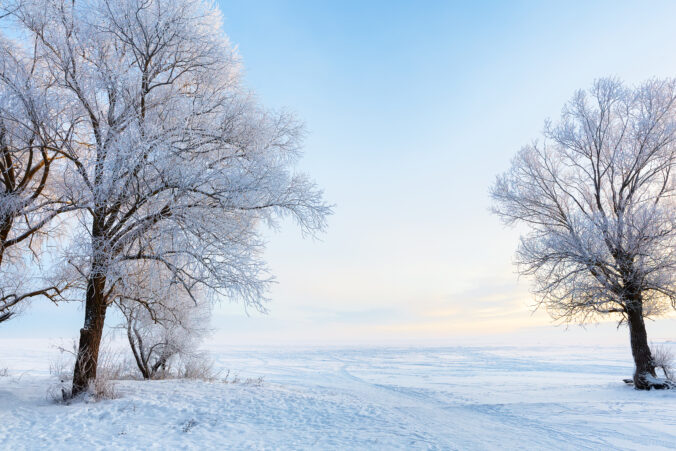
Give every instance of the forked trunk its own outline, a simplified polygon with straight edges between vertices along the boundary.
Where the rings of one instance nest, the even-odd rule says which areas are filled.
[[[627,310],[627,320],[629,328],[632,353],[635,365],[635,372],[633,378],[635,389],[648,390],[653,387],[659,388],[650,382],[651,377],[656,377],[655,368],[650,348],[648,344],[647,334],[643,317],[642,307],[638,305]]]
[[[127,318],[127,337],[134,357],[138,367],[144,379],[150,379],[150,373],[148,369],[147,363],[144,359],[143,352],[143,346],[142,339],[138,331],[134,326],[134,318],[132,313]],[[138,347],[136,341],[138,339]],[[136,336],[136,339],[133,337]]]
[[[74,397],[87,390],[90,381],[96,378],[100,344],[104,326],[107,305],[105,301],[104,290],[106,281],[105,276],[91,276],[88,281],[86,296],[85,315],[84,327],[80,331],[79,347],[75,365],[72,390],[72,396]]]

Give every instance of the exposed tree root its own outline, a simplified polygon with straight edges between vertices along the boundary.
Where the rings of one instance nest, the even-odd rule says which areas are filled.
[[[651,378],[649,380],[645,380],[639,385],[635,384],[634,379],[623,379],[623,382],[629,385],[633,386],[638,390],[661,390],[676,389],[676,382],[665,379]]]

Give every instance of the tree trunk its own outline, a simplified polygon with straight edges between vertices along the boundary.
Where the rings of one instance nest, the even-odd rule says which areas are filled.
[[[13,219],[8,217],[4,219],[4,220],[0,229],[0,266],[2,263],[4,255],[5,245],[13,224]]]
[[[104,325],[107,305],[105,300],[104,291],[106,280],[105,276],[99,275],[90,276],[87,286],[84,327],[80,331],[79,347],[74,371],[72,393],[74,397],[87,390],[90,381],[96,378],[99,351]]]
[[[629,328],[632,353],[635,365],[635,372],[633,378],[635,389],[648,390],[654,387],[660,389],[649,381],[649,376],[656,377],[655,369],[649,345],[648,346],[647,334],[643,316],[642,307],[640,304],[637,306],[633,306],[627,309],[627,320]]]
[[[128,315],[130,316],[126,316],[127,322],[127,335],[130,346],[137,365],[144,379],[150,379],[150,375],[148,371],[147,364],[143,359],[142,349],[143,351],[142,341],[138,332],[135,327],[132,326],[134,321],[133,314]],[[138,337],[140,350],[137,350],[137,345],[134,338],[132,334],[132,329],[137,337]]]
[[[106,262],[107,254],[105,244],[104,234],[105,215],[100,207],[94,210],[92,225],[92,248],[90,272],[88,276],[85,304],[85,315],[84,326],[80,331],[80,336],[78,352],[75,363],[71,396],[74,397],[89,389],[89,383],[96,378],[100,344],[102,337],[107,306],[105,293],[106,283]]]

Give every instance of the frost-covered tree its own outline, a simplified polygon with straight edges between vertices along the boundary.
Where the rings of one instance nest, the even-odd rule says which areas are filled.
[[[199,352],[198,348],[201,341],[209,330],[204,327],[208,324],[209,316],[198,310],[208,305],[203,303],[197,304],[181,302],[181,309],[164,312],[160,311],[150,312],[137,303],[121,303],[121,309],[125,318],[124,328],[136,364],[144,379],[153,379],[170,371],[172,367],[178,364],[177,360],[194,358]]]
[[[53,190],[51,174],[64,139],[68,137],[69,127],[61,115],[60,102],[49,94],[50,80],[44,78],[44,63],[37,54],[28,52],[18,43],[0,34],[0,322],[4,322],[13,316],[27,300],[37,296],[43,296],[53,300],[66,286],[49,284],[40,274],[38,265],[43,237],[49,234],[48,226],[57,215],[70,209]]]
[[[522,223],[529,231],[523,235],[516,255],[520,273],[534,277],[536,294],[539,302],[558,320],[586,322],[613,315],[629,326],[631,347],[635,365],[634,384],[639,390],[661,385],[654,381],[655,367],[648,343],[644,318],[657,316],[676,307],[676,116],[676,80],[651,80],[633,89],[614,79],[600,79],[587,91],[579,91],[565,107],[559,125],[546,124],[544,142],[525,146],[513,160],[511,169],[499,177],[492,189],[494,211],[507,223]]]
[[[83,391],[96,376],[97,357],[107,309],[120,294],[133,302],[133,275],[149,261],[164,267],[157,275],[160,284],[178,285],[193,302],[203,302],[197,295],[243,299],[246,304],[261,308],[269,278],[261,257],[260,223],[273,224],[280,216],[291,215],[306,234],[322,230],[330,208],[323,202],[321,193],[305,175],[294,173],[293,166],[298,157],[302,127],[288,114],[265,111],[241,85],[238,58],[222,31],[220,13],[209,0],[24,0],[12,14],[35,41],[35,52],[47,61],[48,76],[55,81],[50,88],[69,107],[68,114],[74,130],[63,155],[69,164],[63,172],[63,190],[71,204],[79,206],[80,230],[66,259],[71,271],[66,280],[80,281],[85,300],[85,319],[80,338],[73,383],[73,396]],[[139,299],[151,299],[147,292]]]
[[[195,303],[189,294],[178,284],[165,284],[161,279],[162,272],[168,279],[172,275],[161,265],[151,261],[149,267],[142,268],[135,274],[127,276],[127,283],[133,282],[135,290],[116,296],[115,303],[124,316],[124,322],[120,327],[126,335],[136,364],[144,379],[152,379],[161,374],[165,374],[182,361],[187,361],[200,355],[198,347],[209,332],[210,312],[210,304],[203,302]]]

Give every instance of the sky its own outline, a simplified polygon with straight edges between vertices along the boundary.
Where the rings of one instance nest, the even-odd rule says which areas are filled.
[[[565,101],[596,78],[611,75],[633,84],[650,77],[676,76],[676,2],[570,1],[551,2],[353,1],[220,1],[225,30],[243,59],[245,83],[266,107],[292,111],[306,124],[305,154],[297,169],[310,174],[325,191],[326,200],[336,206],[326,233],[317,239],[304,239],[291,222],[265,234],[268,241],[266,259],[277,281],[270,294],[267,314],[244,310],[241,304],[224,302],[214,311],[213,326],[217,342],[240,345],[297,343],[306,344],[449,343],[511,340],[626,341],[627,331],[608,324],[582,329],[556,327],[544,311],[533,312],[528,278],[517,278],[513,262],[520,230],[506,228],[490,212],[489,187],[520,147],[539,137],[546,118],[557,118]],[[1,335],[77,336],[83,312],[77,305],[56,306],[36,301],[24,315],[2,326]],[[675,339],[676,320],[672,317],[647,324],[652,339]]]

